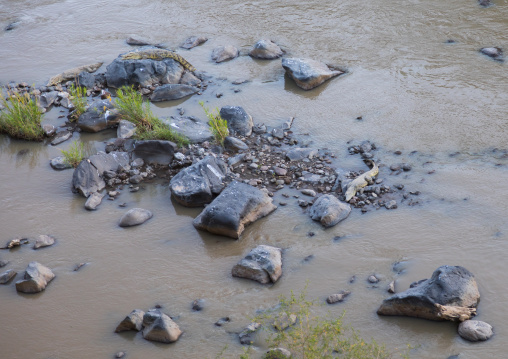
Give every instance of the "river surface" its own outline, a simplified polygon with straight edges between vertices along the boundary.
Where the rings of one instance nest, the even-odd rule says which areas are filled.
[[[283,1],[253,1],[74,0],[0,1],[0,27],[15,22],[14,30],[0,32],[0,84],[21,81],[42,86],[55,73],[100,60],[107,64],[129,48],[124,39],[133,34],[175,49],[190,35],[209,37],[204,45],[181,53],[194,66],[221,80],[198,97],[152,107],[159,116],[170,116],[182,106],[187,114],[205,118],[197,101],[204,99],[213,107],[236,105],[244,107],[257,122],[275,126],[294,115],[294,131],[312,141],[310,145],[334,151],[339,166],[355,170],[366,169],[359,157],[347,154],[348,142],[374,141],[383,164],[379,177],[404,184],[409,190],[420,191],[420,205],[388,211],[384,209],[363,214],[357,209],[341,224],[325,231],[297,206],[295,198],[283,199],[281,193],[295,194],[287,188],[275,194],[274,202],[287,201],[288,205],[248,227],[238,242],[196,231],[191,224],[199,209],[186,209],[171,201],[167,183],[145,184],[138,193],[123,191],[116,201],[104,201],[96,212],[86,212],[83,198],[71,192],[72,171],[52,171],[48,161],[69,146],[70,141],[56,147],[13,140],[0,135],[0,244],[18,236],[54,235],[58,244],[35,252],[28,245],[12,251],[0,251],[0,260],[11,261],[6,268],[22,273],[30,261],[37,261],[51,268],[57,276],[43,293],[32,295],[17,294],[13,282],[0,288],[0,359],[111,358],[117,351],[125,351],[128,358],[214,358],[227,345],[226,357],[238,357],[242,349],[233,333],[246,325],[257,310],[274,306],[279,296],[307,289],[308,298],[323,302],[328,295],[344,289],[353,291],[345,302],[319,309],[323,315],[338,316],[345,312],[345,320],[367,338],[374,338],[391,348],[418,347],[410,353],[413,358],[498,358],[505,357],[508,331],[508,290],[505,282],[508,269],[508,71],[506,63],[497,62],[478,53],[479,48],[496,46],[508,51],[508,0],[493,0],[494,7],[481,8],[475,0]],[[476,276],[481,295],[477,319],[493,324],[495,336],[487,342],[472,344],[459,338],[455,323],[438,323],[411,318],[378,317],[376,311],[391,280],[397,278],[396,290],[405,290],[411,282],[429,277],[436,268],[444,264],[464,266]],[[307,57],[348,68],[350,73],[306,93],[285,77],[279,60],[264,62],[244,56],[223,64],[212,64],[209,53],[218,45],[234,44],[245,54],[260,38],[271,38],[292,57]],[[176,344],[161,345],[143,340],[139,334],[114,334],[115,326],[134,308],[146,310],[158,304],[175,319],[185,333]],[[231,267],[259,243],[284,247],[283,276],[273,287],[231,277]],[[116,225],[125,210],[117,205],[126,202],[128,207],[149,208],[155,216],[143,226],[125,229]],[[94,150],[102,150],[115,131],[75,136]],[[413,169],[392,179],[389,164],[409,162]],[[58,107],[45,116],[48,123],[62,124]],[[374,289],[365,279],[374,272],[385,279]],[[205,310],[192,313],[192,300],[204,298]],[[405,272],[396,275],[391,264],[405,259]],[[221,329],[212,323],[227,315],[233,321]],[[253,347],[254,358],[266,350],[260,340]],[[237,79],[250,80],[239,88],[230,83]],[[72,271],[76,263],[87,263],[79,272]]]

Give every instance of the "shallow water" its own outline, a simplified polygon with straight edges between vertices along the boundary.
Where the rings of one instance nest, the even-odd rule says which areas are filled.
[[[136,194],[124,190],[116,201],[105,201],[95,213],[84,210],[84,199],[70,192],[72,171],[53,172],[48,161],[70,145],[69,141],[56,147],[10,140],[0,136],[0,242],[16,237],[51,233],[58,239],[55,246],[37,251],[25,246],[15,251],[0,251],[0,259],[12,262],[6,268],[21,272],[34,259],[53,269],[57,277],[42,294],[18,295],[13,284],[0,287],[0,310],[2,314],[0,358],[73,358],[110,357],[121,349],[131,357],[163,357],[213,358],[228,344],[231,358],[243,351],[232,333],[246,325],[256,310],[273,306],[279,295],[308,288],[309,297],[323,300],[331,293],[348,288],[352,293],[345,303],[322,308],[336,316],[346,310],[346,321],[361,331],[362,335],[398,348],[411,344],[420,346],[411,353],[414,358],[443,358],[460,353],[463,358],[503,357],[505,351],[503,339],[508,331],[508,313],[504,308],[508,295],[503,279],[508,266],[503,255],[508,249],[507,201],[508,185],[508,74],[505,63],[495,62],[477,52],[482,47],[497,46],[508,50],[508,0],[497,0],[491,8],[480,8],[476,1],[380,1],[332,2],[246,1],[237,3],[189,1],[45,1],[0,2],[0,26],[19,21],[13,31],[0,32],[0,84],[21,80],[41,86],[52,76],[69,68],[103,60],[106,66],[120,53],[130,50],[124,41],[131,33],[174,48],[190,35],[208,36],[207,43],[190,51],[178,50],[191,64],[217,78],[224,78],[199,96],[175,103],[154,106],[154,112],[162,116],[175,115],[177,106],[204,120],[198,100],[206,100],[210,106],[241,105],[260,123],[275,125],[294,115],[294,131],[318,147],[327,147],[338,156],[337,166],[354,169],[364,169],[359,157],[347,155],[348,141],[372,140],[379,147],[378,156],[385,164],[411,162],[413,170],[396,178],[409,189],[420,191],[421,206],[400,205],[396,211],[353,212],[348,219],[332,229],[324,230],[297,207],[295,198],[284,199],[279,192],[273,201],[289,203],[247,229],[239,242],[195,231],[191,223],[200,210],[183,208],[171,201],[166,182],[147,185]],[[429,277],[437,267],[444,264],[464,266],[476,275],[482,297],[477,318],[493,324],[496,335],[486,343],[472,344],[459,338],[454,323],[435,323],[418,319],[377,317],[375,311],[386,294],[387,283],[396,278],[398,290],[404,290],[413,281]],[[279,60],[264,62],[246,56],[218,65],[209,60],[214,46],[232,43],[246,52],[259,38],[272,38],[293,57],[310,57],[349,68],[350,73],[309,92],[301,90],[285,77]],[[113,334],[115,326],[134,308],[147,310],[159,303],[185,331],[181,339],[173,345],[157,345],[132,334]],[[284,274],[280,281],[272,287],[230,277],[231,267],[258,243],[284,247]],[[123,229],[115,225],[125,210],[117,205],[152,209],[155,217],[141,227]],[[100,151],[114,131],[93,135],[74,135]],[[365,279],[375,272],[385,277],[378,288],[370,288]],[[407,270],[399,276],[391,270],[393,262],[407,258]],[[191,302],[199,297],[206,301],[203,312],[191,312]],[[214,321],[228,315],[234,320],[223,328],[214,327]],[[59,109],[47,113],[47,122],[58,124]],[[251,80],[242,86],[230,85],[236,79]],[[391,172],[384,166],[379,177],[387,179]],[[72,271],[76,263],[88,263],[78,272]],[[256,343],[255,353],[263,353],[262,343]],[[402,156],[391,154],[400,149]]]

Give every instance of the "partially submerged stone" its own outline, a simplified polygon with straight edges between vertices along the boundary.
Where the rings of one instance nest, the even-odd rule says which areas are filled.
[[[162,119],[162,120],[169,125],[172,130],[187,137],[191,143],[201,143],[207,141],[212,141],[214,137],[210,130],[210,127],[206,124],[195,119],[191,117],[176,116],[172,116],[171,118],[166,120]]]
[[[348,217],[351,211],[351,206],[348,204],[340,201],[334,196],[329,194],[325,194],[317,199],[314,203],[310,209],[309,214],[312,219],[321,223],[324,227],[328,228],[334,226],[340,222]]]
[[[351,292],[349,291],[340,291],[342,292],[331,294],[331,295],[327,297],[326,301],[328,304],[332,304],[344,301],[344,300],[347,296],[351,294]]]
[[[241,344],[251,345],[253,341],[252,336],[253,332],[254,334],[260,327],[261,329],[261,324],[256,322],[252,322],[244,329],[239,333],[239,339]]]
[[[299,161],[305,159],[305,158],[310,159],[311,159],[319,154],[317,149],[307,148],[296,148],[289,150],[286,154],[287,159],[292,162],[295,161]]]
[[[284,58],[282,61],[282,65],[286,72],[295,82],[299,87],[305,90],[310,90],[320,85],[331,78],[344,74],[344,71],[330,69],[326,64],[312,59],[294,58]]]
[[[115,331],[116,333],[133,330],[138,331],[142,330],[143,326],[143,319],[145,312],[139,309],[135,309],[128,315],[124,318],[120,324],[116,327]]]
[[[153,309],[144,314],[143,323],[144,328],[142,333],[144,338],[147,340],[165,343],[171,343],[177,341],[182,332],[177,324],[168,316],[157,309]]]
[[[99,171],[99,175],[103,176],[106,171],[110,171],[115,172],[125,171],[130,169],[129,161],[130,161],[128,153],[124,152],[114,151],[107,153],[101,151],[96,154],[89,157],[90,163]]]
[[[17,274],[16,270],[10,269],[0,275],[0,284],[6,284],[10,282]]]
[[[500,62],[504,61],[504,57],[502,49],[498,47],[487,47],[489,48],[484,48],[480,49],[480,52],[485,55],[492,58],[493,59]]]
[[[157,87],[150,98],[151,102],[158,102],[175,100],[183,98],[189,96],[198,92],[200,90],[196,87],[182,84],[168,84]]]
[[[48,268],[37,262],[30,262],[26,270],[24,275],[24,279],[16,282],[16,289],[18,292],[29,293],[35,293],[40,292],[45,289],[47,285],[55,276],[52,271]]]
[[[217,47],[212,51],[212,55],[211,56],[213,61],[217,63],[219,63],[230,60],[235,58],[239,56],[239,51],[235,46],[231,45],[227,45],[225,46],[221,46]]]
[[[227,121],[229,131],[231,135],[249,136],[252,134],[253,122],[252,118],[242,107],[238,106],[225,106],[221,108],[220,113],[221,118]]]
[[[191,49],[204,43],[209,39],[205,37],[191,36],[184,41],[180,47],[186,49]]]
[[[282,49],[272,41],[267,39],[262,39],[257,42],[253,47],[249,53],[250,56],[259,59],[275,59],[281,57],[283,53]]]
[[[136,125],[129,121],[125,120],[120,120],[118,125],[117,132],[117,137],[119,138],[126,139],[130,138],[135,134],[136,130]]]
[[[225,188],[225,190],[196,217],[192,224],[198,229],[205,230],[211,233],[222,235],[237,239],[244,230],[245,226],[273,212],[277,207],[273,205],[272,200],[267,193],[246,184],[234,181]]]
[[[485,322],[476,320],[468,320],[461,323],[458,328],[458,332],[461,337],[466,340],[474,342],[479,341],[485,341],[489,339],[493,334],[493,330],[491,325]]]
[[[282,250],[279,248],[265,245],[261,245],[248,252],[250,253],[232,268],[232,276],[254,280],[263,284],[274,283],[279,279],[282,274]]]
[[[36,239],[33,249],[37,249],[53,245],[55,242],[55,238],[51,236],[47,235],[39,235]]]
[[[72,168],[72,167],[66,160],[64,156],[59,156],[50,160],[50,164],[53,169],[58,170],[62,170]]]
[[[134,145],[134,149],[132,153],[134,159],[139,158],[143,159],[145,163],[154,164],[169,165],[173,161],[174,155],[178,146],[174,143],[170,141],[160,140],[146,140],[144,141],[136,141]]]
[[[459,321],[467,320],[476,314],[476,307],[480,299],[480,295],[476,281],[471,273],[466,269],[460,266],[440,266],[433,274],[431,279],[425,280],[416,286],[405,291],[394,295],[384,300],[377,312],[379,315],[395,315],[408,316],[440,321],[444,320]]]
[[[119,225],[121,227],[129,227],[138,225],[142,224],[148,220],[153,216],[152,212],[148,210],[140,208],[132,208],[128,212],[124,214],[120,220]]]
[[[99,172],[96,167],[94,167],[88,159],[86,159],[81,161],[77,168],[74,170],[72,182],[72,187],[76,190],[82,195],[87,198],[94,192],[98,192],[105,188],[106,185],[103,179],[100,177]]]
[[[107,100],[95,100],[78,119],[77,124],[82,131],[95,133],[117,125],[119,120],[118,112],[115,108],[113,103]]]
[[[97,208],[101,203],[103,198],[104,198],[105,194],[97,193],[99,192],[95,192],[90,195],[85,203],[85,209],[90,210],[96,210]]]
[[[57,134],[53,139],[51,142],[51,145],[55,146],[64,142],[71,138],[73,135],[74,134],[70,131],[65,130],[58,133]]]

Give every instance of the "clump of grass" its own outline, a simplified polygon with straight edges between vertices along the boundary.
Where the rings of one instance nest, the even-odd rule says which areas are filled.
[[[86,97],[87,91],[85,87],[77,86],[73,83],[69,89],[69,93],[71,96],[71,101],[74,106],[74,110],[71,115],[71,121],[75,121],[85,112],[87,105]]]
[[[132,87],[122,87],[117,92],[117,98],[115,105],[124,119],[133,123],[137,126],[136,133],[134,137],[141,140],[168,140],[177,143],[178,146],[185,146],[190,143],[189,139],[185,136],[176,132],[154,115],[151,111],[149,102],[143,100],[143,96]]]
[[[205,106],[203,101],[200,101],[199,103],[205,112],[206,115],[209,120],[208,124],[216,142],[222,146],[224,145],[224,141],[227,136],[229,136],[229,130],[227,125],[227,121],[221,118],[219,109],[217,107],[214,112],[211,111]]]
[[[72,145],[70,146],[68,150],[59,150],[61,151],[63,156],[64,156],[65,162],[75,168],[79,165],[79,164],[87,155],[82,142],[74,141]]]
[[[39,108],[35,99],[28,94],[10,93],[8,100],[0,94],[0,99],[4,108],[0,114],[0,131],[9,135],[14,138],[26,140],[42,141],[45,135],[41,125],[43,115]]]

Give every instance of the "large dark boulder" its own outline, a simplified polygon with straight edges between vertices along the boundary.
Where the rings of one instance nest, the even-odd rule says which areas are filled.
[[[405,291],[394,295],[384,300],[377,312],[379,315],[398,315],[415,317],[439,321],[443,320],[462,321],[469,319],[475,315],[480,296],[475,278],[468,270],[460,266],[441,266],[435,271],[430,279],[423,281],[416,286]]]
[[[150,98],[151,102],[158,102],[174,100],[180,99],[196,93],[200,90],[196,87],[182,84],[168,84],[157,87]]]
[[[250,56],[259,59],[275,59],[281,57],[283,53],[282,49],[272,41],[267,39],[262,39],[257,42],[253,47],[249,53]]]
[[[224,189],[218,197],[204,209],[198,217],[193,221],[193,225],[198,229],[207,231],[216,234],[238,239],[246,226],[251,223],[271,213],[277,208],[272,202],[272,198],[267,193],[246,184],[234,181]]]
[[[220,113],[221,118],[227,121],[229,131],[232,135],[249,136],[251,135],[253,126],[253,122],[252,118],[242,107],[238,106],[225,106],[221,108]]]
[[[120,119],[118,112],[114,107],[113,103],[107,100],[96,100],[87,109],[78,119],[77,124],[80,129],[85,132],[91,132],[93,133],[101,131],[108,128],[117,126]]]
[[[173,160],[175,151],[177,150],[178,146],[174,143],[170,141],[160,140],[147,140],[145,141],[135,141],[134,148],[132,154],[134,159],[139,158],[143,159],[145,163],[154,164],[169,165]]]
[[[191,143],[201,143],[207,141],[212,141],[214,137],[210,130],[210,127],[206,124],[195,119],[192,117],[173,116],[169,119],[161,119],[170,126],[172,130],[187,137]]]
[[[279,279],[282,274],[282,250],[276,247],[265,245],[260,245],[248,253],[248,255],[232,268],[232,276],[254,280],[264,284],[272,282],[274,283]]]
[[[320,85],[331,78],[344,74],[346,72],[340,70],[330,69],[326,64],[312,59],[292,58],[284,58],[282,61],[282,65],[286,72],[295,82],[299,87],[305,90],[310,90]]]
[[[35,293],[43,291],[47,285],[55,276],[51,270],[37,262],[30,262],[26,270],[24,275],[24,279],[16,282],[16,289],[18,292],[29,293]]]
[[[211,202],[214,196],[220,193],[224,187],[223,180],[227,172],[227,165],[213,156],[208,156],[191,166],[184,169],[172,178],[169,185],[173,198],[179,203],[188,207],[195,207],[202,206]]]
[[[309,212],[310,217],[314,220],[319,221],[325,227],[330,227],[334,226],[343,220],[347,218],[351,211],[351,208],[349,204],[340,201],[332,195],[327,194],[320,197],[315,201],[311,208]]]
[[[103,179],[100,177],[99,172],[96,167],[94,167],[88,159],[86,159],[81,161],[77,168],[74,170],[72,182],[72,187],[76,190],[82,195],[87,198],[94,192],[98,192],[105,188],[106,185]]]
[[[143,337],[147,340],[165,343],[171,343],[177,341],[182,332],[177,324],[168,316],[157,309],[152,309],[145,313],[143,320],[143,324],[144,328],[142,333]]]

